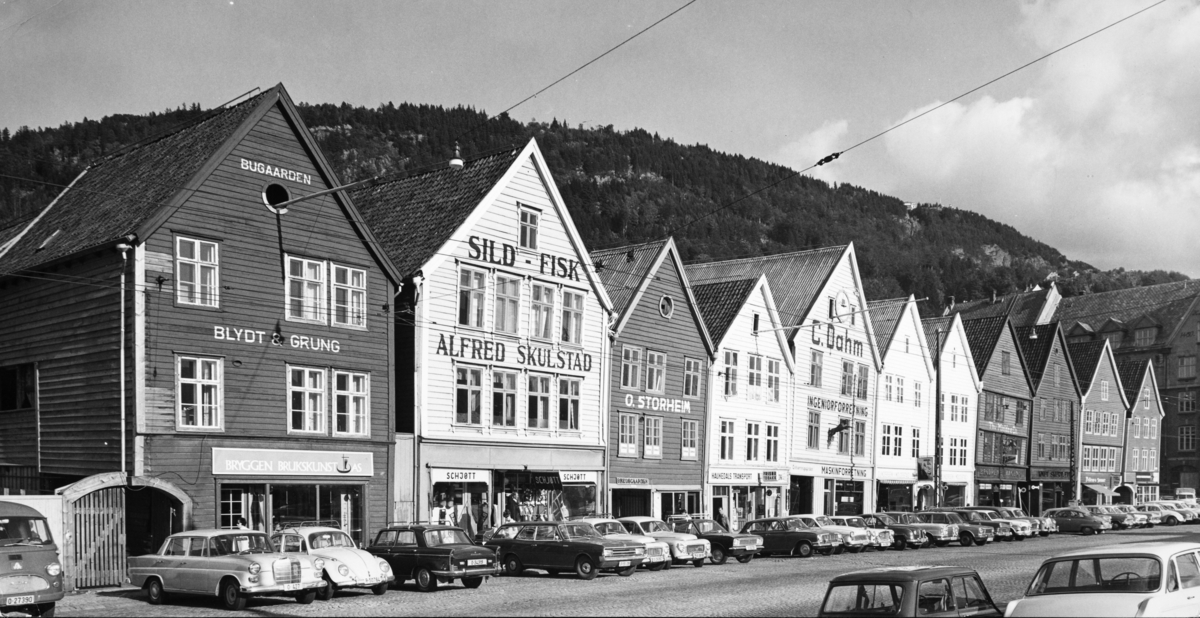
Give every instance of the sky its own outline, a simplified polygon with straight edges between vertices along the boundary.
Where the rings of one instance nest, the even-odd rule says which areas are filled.
[[[49,126],[118,113],[145,113],[192,103],[215,107],[253,88],[283,83],[295,101],[375,106],[389,101],[471,106],[494,114],[506,109],[683,5],[687,0],[422,1],[238,0],[0,0],[0,127]],[[952,1],[698,0],[659,25],[510,113],[514,118],[633,129],[802,169],[1147,6],[1158,0]],[[1171,0],[857,148],[811,173],[821,179],[858,185],[916,203],[935,203],[983,213],[1098,268],[1169,269],[1200,277],[1200,113],[1200,0]]]

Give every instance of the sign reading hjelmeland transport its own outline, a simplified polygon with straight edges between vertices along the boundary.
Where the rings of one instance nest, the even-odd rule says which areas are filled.
[[[373,453],[350,451],[322,451],[226,448],[212,447],[212,475],[217,476],[311,476],[334,477],[373,477]]]

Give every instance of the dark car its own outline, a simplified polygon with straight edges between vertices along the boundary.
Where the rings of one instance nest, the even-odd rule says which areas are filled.
[[[409,579],[414,580],[419,591],[426,592],[435,590],[440,583],[451,583],[457,578],[468,588],[478,588],[488,576],[499,575],[500,564],[494,549],[475,545],[461,528],[451,526],[414,524],[410,525],[394,525],[381,530],[367,549],[370,553],[383,559],[390,565],[397,586]]]
[[[714,564],[724,564],[729,557],[733,557],[740,563],[749,563],[762,547],[765,540],[760,535],[731,532],[719,523],[711,519],[695,518],[674,518],[669,522],[675,532],[695,535],[710,542],[710,561]]]
[[[741,531],[744,534],[753,534],[763,538],[763,554],[784,554],[802,557],[810,557],[815,551],[828,555],[836,551],[840,553],[842,549],[841,537],[835,532],[812,528],[799,518],[789,517],[756,519],[745,523]]]
[[[952,512],[957,514],[970,525],[981,525],[990,527],[993,531],[993,539],[997,541],[1012,541],[1015,535],[1011,523],[995,520],[990,512],[976,510],[971,507],[942,507],[932,510],[939,511]]]
[[[918,566],[881,568],[854,572],[840,575],[831,580],[818,616],[867,616],[872,615],[905,617],[924,616],[1001,616],[1002,612],[994,603],[977,572],[969,568],[944,566]]]
[[[951,524],[956,525],[958,530],[958,539],[962,547],[969,547],[977,544],[982,545],[994,539],[994,532],[992,527],[984,525],[978,522],[968,522],[956,513],[952,512],[932,511],[925,511],[916,514],[921,520],[928,523]]]
[[[1120,511],[1109,506],[1099,505],[1087,505],[1081,508],[1084,508],[1094,515],[1108,515],[1111,519],[1113,529],[1118,530],[1124,530],[1133,527],[1135,519],[1133,515]]]
[[[11,502],[0,502],[0,546],[7,556],[0,563],[0,614],[8,612],[19,612],[32,615],[52,615],[57,601],[64,597],[62,570],[56,546],[45,517],[34,508]]]
[[[552,575],[573,570],[580,579],[593,580],[600,571],[614,571],[623,576],[631,576],[644,559],[645,547],[639,542],[605,539],[589,524],[577,522],[530,522],[501,525],[487,541],[486,546],[495,549],[506,575],[519,575],[527,568],[541,569]]]
[[[1055,519],[1060,531],[1065,532],[1078,532],[1084,535],[1102,533],[1112,528],[1112,520],[1110,516],[1105,514],[1094,514],[1080,507],[1065,507],[1045,510],[1045,515]]]
[[[922,526],[906,524],[886,513],[866,514],[862,517],[869,527],[875,529],[888,529],[893,532],[894,540],[893,549],[902,550],[907,548],[920,549],[928,542],[928,537]]]

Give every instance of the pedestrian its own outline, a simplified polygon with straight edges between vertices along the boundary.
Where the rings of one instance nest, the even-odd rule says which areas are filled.
[[[715,517],[718,524],[727,529],[729,528],[728,523],[724,511],[722,507],[718,507],[716,513]]]

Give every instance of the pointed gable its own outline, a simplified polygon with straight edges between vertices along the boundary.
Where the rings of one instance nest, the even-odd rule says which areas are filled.
[[[885,358],[893,336],[896,331],[900,321],[905,316],[908,299],[902,298],[892,299],[872,301],[868,302],[869,315],[873,325],[876,339],[881,353]]]
[[[1146,384],[1145,380],[1150,370],[1151,361],[1147,359],[1137,359],[1126,357],[1118,360],[1117,370],[1127,397],[1134,404],[1140,398],[1142,388]]]
[[[693,284],[692,289],[698,306],[711,335],[715,346],[719,346],[751,293],[757,286],[758,278],[716,282],[705,284]]]
[[[1003,334],[1007,319],[1002,316],[991,317],[969,320],[963,320],[963,325],[975,364],[977,372],[981,377],[986,373],[986,369],[991,360],[992,355],[999,340]]]
[[[1097,370],[1102,359],[1108,342],[1103,340],[1070,343],[1068,349],[1079,391],[1085,395],[1089,392]]]
[[[1061,336],[1058,322],[1044,325],[1016,327],[1016,333],[1021,343],[1020,348],[1025,360],[1036,393],[1044,376],[1055,343]]]

